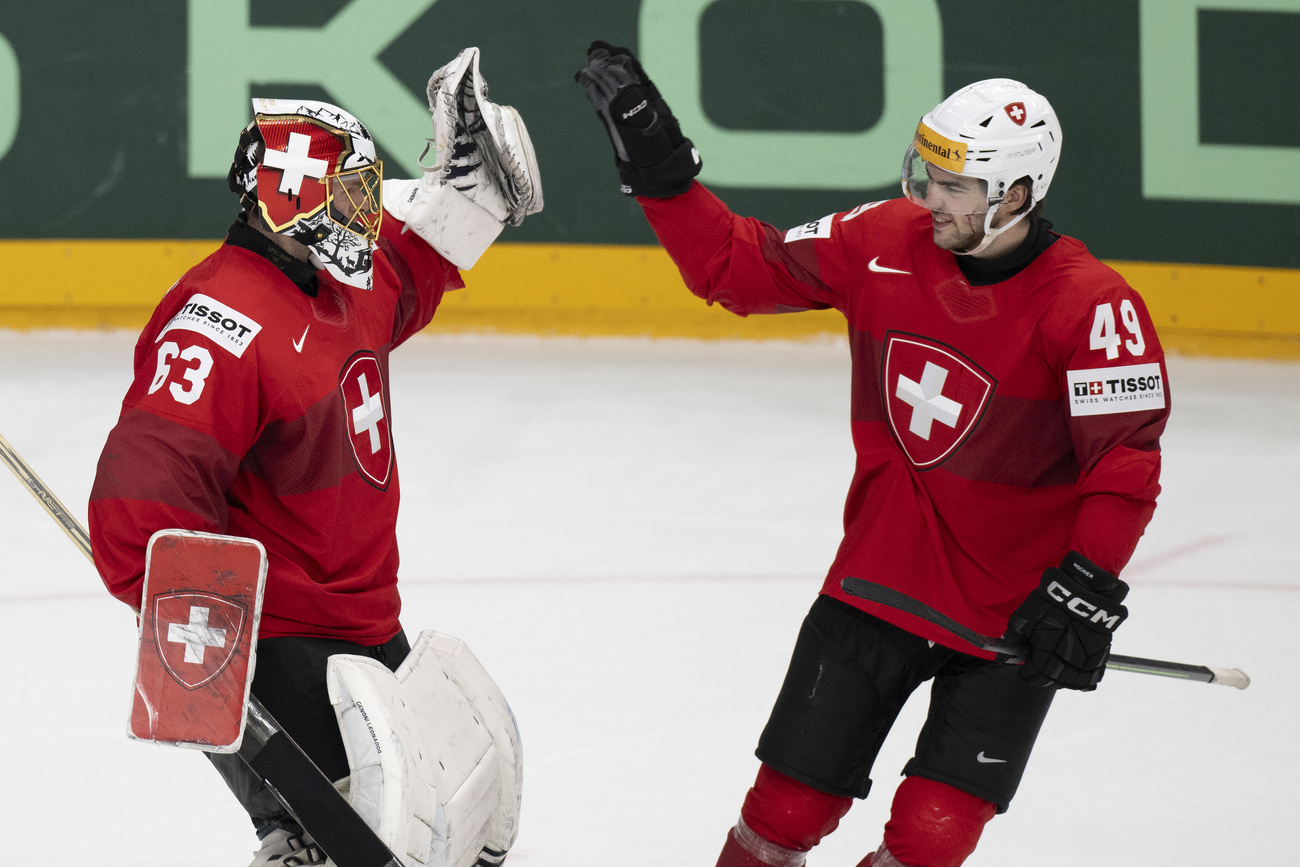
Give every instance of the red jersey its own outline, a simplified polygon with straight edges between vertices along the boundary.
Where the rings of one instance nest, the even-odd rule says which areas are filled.
[[[429,322],[445,290],[463,285],[455,268],[389,215],[375,251],[371,292],[342,285],[324,271],[317,272],[317,296],[312,298],[267,259],[241,246],[226,244],[184,275],[166,294],[136,343],[134,377],[99,461],[89,509],[89,527],[96,564],[111,594],[134,607],[140,606],[146,543],[159,528],[178,528],[253,537],[265,545],[269,561],[260,636],[306,635],[343,639],[369,646],[385,642],[399,631],[398,554],[395,532],[399,493],[389,388],[389,352]]]
[[[971,286],[952,253],[934,246],[930,213],[905,200],[875,202],[783,232],[757,220],[739,217],[697,183],[684,195],[665,199],[639,199],[655,232],[695,294],[741,315],[834,308],[846,316],[852,362],[851,426],[857,462],[844,513],[844,537],[821,591],[931,640],[969,652],[947,633],[919,619],[844,594],[839,584],[846,575],[872,580],[914,597],[982,634],[1001,636],[1014,609],[1039,582],[1042,572],[1073,549],[1114,574],[1121,572],[1155,509],[1160,464],[1159,441],[1170,408],[1163,352],[1144,303],[1120,275],[1091,256],[1081,242],[1061,235],[1016,275],[993,285]]]

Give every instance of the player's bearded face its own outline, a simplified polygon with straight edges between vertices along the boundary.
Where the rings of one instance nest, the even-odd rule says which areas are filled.
[[[933,242],[942,249],[958,252],[974,249],[984,238],[984,214],[970,215],[951,214],[932,210],[933,232]]]
[[[933,241],[939,248],[958,252],[973,249],[983,240],[985,218],[989,208],[985,183],[979,179],[961,176],[927,164],[925,168],[929,176],[922,205],[931,211],[933,226]]]

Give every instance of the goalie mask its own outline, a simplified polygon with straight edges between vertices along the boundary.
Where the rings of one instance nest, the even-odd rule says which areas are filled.
[[[240,196],[246,210],[255,211],[268,229],[308,246],[312,264],[327,271],[344,284],[370,290],[374,247],[382,217],[382,168],[369,132],[355,117],[334,106],[316,101],[253,99],[254,120],[243,130],[228,178],[229,187]]]
[[[914,203],[930,210],[967,215],[984,214],[984,237],[977,247],[961,252],[968,255],[982,251],[998,235],[1020,221],[1036,203],[1044,199],[1059,161],[1062,137],[1058,120],[1048,100],[1021,83],[1010,79],[990,79],[972,84],[954,93],[922,118],[902,164],[902,185],[905,196]],[[1022,177],[1030,180],[1030,200],[1020,213],[1000,228],[992,228],[993,219],[1011,186]],[[954,176],[978,179],[978,189],[943,196],[937,188]]]

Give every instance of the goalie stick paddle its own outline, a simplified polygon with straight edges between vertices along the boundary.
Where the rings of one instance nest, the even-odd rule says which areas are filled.
[[[338,867],[404,867],[398,859],[258,700],[250,694],[245,735],[238,753]],[[0,434],[0,457],[90,562],[94,563],[89,537],[85,530],[4,437]]]
[[[941,628],[975,648],[996,654],[997,661],[1014,664],[1023,663],[1025,649],[1012,641],[982,635],[950,618],[918,600],[885,586],[856,577],[846,577],[841,582],[842,589],[850,595],[913,615]],[[1245,689],[1250,685],[1250,678],[1243,670],[1235,668],[1229,669],[1110,654],[1106,664],[1108,669],[1173,678]]]

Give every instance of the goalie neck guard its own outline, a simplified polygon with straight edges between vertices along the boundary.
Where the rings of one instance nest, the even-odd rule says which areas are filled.
[[[227,183],[240,197],[245,210],[256,213],[268,230],[308,246],[312,264],[329,272],[342,283],[370,290],[374,247],[382,217],[382,168],[369,132],[356,118],[336,106],[314,101],[253,98],[254,120],[242,131]]]
[[[985,238],[976,248],[961,252],[972,255],[984,249],[997,235],[1019,222],[1031,208],[1045,198],[1059,161],[1062,139],[1059,120],[1047,99],[1020,82],[1001,78],[976,82],[955,92],[922,118],[902,164],[903,193],[911,202],[928,209],[968,214],[985,214]],[[979,179],[983,193],[961,207],[947,200],[940,209],[927,204],[930,182],[946,174]],[[992,228],[993,219],[1011,186],[1024,177],[1029,181],[1030,200],[1017,215],[1004,226]]]

